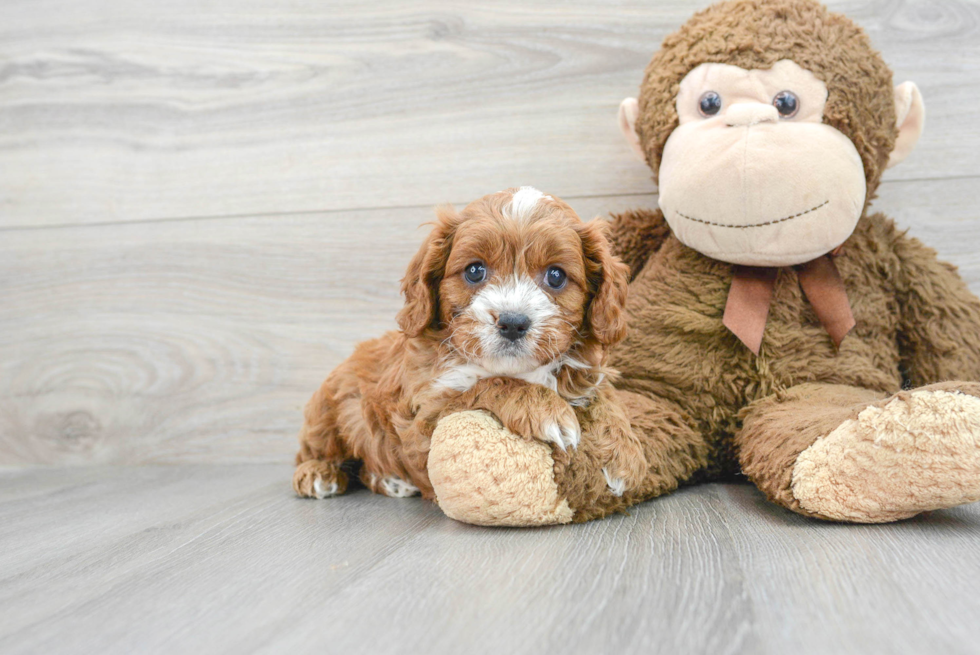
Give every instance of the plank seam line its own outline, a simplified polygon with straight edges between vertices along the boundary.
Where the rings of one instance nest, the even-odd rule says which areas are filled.
[[[334,214],[354,212],[383,211],[387,210],[394,211],[433,208],[443,203],[426,203],[403,205],[357,207],[330,209],[318,209],[236,214],[162,217],[131,220],[105,221],[86,223],[66,223],[42,225],[26,225],[0,226],[0,232],[29,231],[88,228],[182,222],[251,219],[278,217],[296,217],[320,214]],[[881,185],[888,185],[927,182],[956,181],[980,179],[980,175],[965,175],[928,178],[916,178],[882,181]],[[565,201],[601,198],[619,198],[656,195],[656,190],[626,193],[566,195],[559,196]],[[471,201],[450,201],[452,205],[463,206]]]

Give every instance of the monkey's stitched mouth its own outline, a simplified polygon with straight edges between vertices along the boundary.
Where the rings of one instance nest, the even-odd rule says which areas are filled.
[[[705,220],[694,217],[675,211],[677,215],[688,220],[711,226],[739,229],[744,229],[768,226],[792,220],[813,212],[828,204],[829,199],[812,208],[796,214],[773,220],[755,224],[741,225],[724,224]]]

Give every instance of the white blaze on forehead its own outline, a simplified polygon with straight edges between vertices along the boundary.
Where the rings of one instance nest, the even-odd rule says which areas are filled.
[[[529,186],[522,186],[517,192],[513,194],[508,213],[511,219],[519,221],[526,220],[531,216],[539,201],[543,199],[552,200],[551,196],[544,195],[541,191]]]

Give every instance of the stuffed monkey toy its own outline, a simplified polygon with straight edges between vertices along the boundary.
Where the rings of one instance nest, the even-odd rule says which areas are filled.
[[[515,439],[487,413],[463,412],[444,417],[433,435],[427,468],[440,506],[452,518],[484,525],[534,525],[591,520],[669,492],[680,485],[744,474],[773,502],[810,518],[861,523],[888,522],[980,499],[980,305],[953,268],[869,206],[884,170],[904,160],[924,128],[924,104],[914,83],[893,86],[892,74],[859,26],[811,0],[733,0],[708,7],[666,38],[646,70],[638,100],[626,99],[620,109],[620,124],[632,148],[648,162],[659,185],[659,209],[640,209],[612,217],[613,250],[630,266],[629,336],[612,351],[610,364],[621,373],[615,392],[644,448],[646,477],[624,490],[611,488],[594,454],[585,449],[561,451],[541,443]]]

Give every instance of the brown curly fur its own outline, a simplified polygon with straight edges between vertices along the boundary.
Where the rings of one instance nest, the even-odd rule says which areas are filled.
[[[669,491],[686,482],[744,472],[777,503],[804,513],[789,491],[792,466],[801,451],[862,408],[908,389],[950,380],[941,388],[976,395],[977,385],[955,380],[980,381],[980,303],[949,265],[938,261],[933,251],[907,235],[881,214],[864,214],[836,262],[849,295],[857,325],[838,351],[804,296],[792,269],[779,270],[761,352],[756,358],[721,322],[732,277],[732,265],[709,259],[677,241],[658,210],[635,210],[615,216],[610,232],[614,250],[633,269],[629,301],[630,333],[613,351],[609,362],[621,372],[616,394],[631,417],[650,467],[642,484],[618,498],[607,493],[586,449],[556,464],[556,480],[579,521],[598,517]],[[641,90],[637,130],[655,177],[665,142],[678,123],[674,103],[680,80],[693,68],[709,61],[765,69],[781,59],[791,59],[827,83],[829,95],[824,121],[851,138],[863,159],[870,201],[896,139],[892,75],[860,27],[810,0],[734,0],[706,8],[668,38],[648,66]]]
[[[635,211],[615,216],[613,234],[661,235],[641,242],[649,257],[634,264],[638,269],[627,305],[632,327],[626,339],[610,353],[610,363],[620,371],[615,395],[628,411],[650,467],[642,484],[621,497],[610,496],[587,452],[573,453],[570,460],[556,461],[556,480],[580,522],[599,517],[670,491],[685,482],[723,478],[739,472],[747,474],[773,500],[803,514],[788,488],[791,464],[802,450],[863,407],[888,399],[903,389],[956,380],[980,381],[980,304],[950,265],[938,261],[933,251],[899,230],[881,213],[863,217],[837,263],[851,296],[857,326],[837,352],[790,270],[780,270],[761,353],[754,357],[721,323],[731,277],[731,266],[702,256],[671,237],[660,211]],[[941,388],[975,394],[975,384],[948,382]],[[835,385],[833,393],[807,394],[807,385]],[[624,244],[613,241],[617,253]]]

